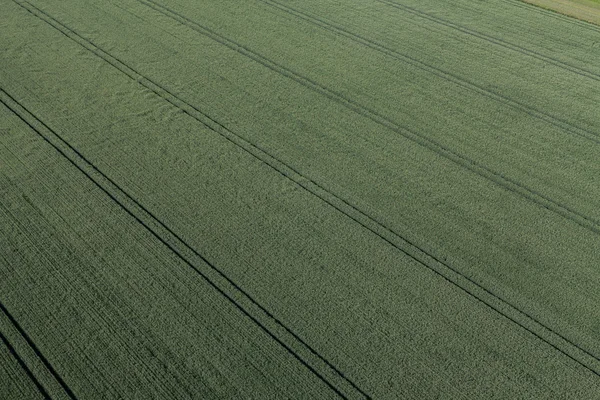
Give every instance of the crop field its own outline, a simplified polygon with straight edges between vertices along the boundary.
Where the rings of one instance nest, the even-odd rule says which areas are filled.
[[[516,0],[0,0],[0,399],[575,399],[600,400],[600,26]]]
[[[527,2],[549,10],[569,16],[578,19],[596,24],[600,24],[600,0],[523,0]]]

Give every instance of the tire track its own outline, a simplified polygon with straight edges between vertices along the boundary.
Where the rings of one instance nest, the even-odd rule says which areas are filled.
[[[230,286],[249,302],[253,307],[270,319],[300,346],[304,348],[335,374],[349,385],[364,398],[372,398],[361,389],[338,369],[321,355],[240,287],[223,272],[206,259],[188,244],[165,224],[90,162],[79,152],[43,122],[19,103],[0,87],[0,92],[10,97],[12,101],[21,107],[55,136],[94,171],[132,203],[139,211],[157,224],[164,232],[164,236],[171,236],[175,242],[193,255],[188,257],[198,259],[209,266],[216,274]],[[200,115],[204,118],[199,118],[190,113],[190,107],[185,108],[180,105],[182,101],[162,87],[147,79],[78,34],[28,2],[13,1],[38,18],[49,24],[60,32],[107,62],[129,77],[139,83],[212,130],[216,128],[227,129],[198,110],[193,110]],[[162,242],[172,250],[205,279],[208,278],[180,254],[185,250],[174,248],[144,223],[139,216],[135,215],[101,185],[83,170],[20,115],[15,113],[78,168],[115,201]],[[349,398],[343,394],[317,371],[299,356],[288,346],[267,329],[253,316],[246,312],[243,308],[233,301],[234,305],[238,308],[268,334],[339,395],[344,398]],[[214,287],[229,300],[233,299],[208,279],[209,284]],[[15,112],[12,108],[2,101],[10,109]]]
[[[19,355],[15,349],[8,340],[4,334],[0,330],[0,341],[8,348],[9,352],[15,359],[31,381],[33,382],[36,388],[45,399],[51,399],[48,393],[29,368],[24,361]],[[2,307],[1,302],[0,307]]]
[[[220,34],[209,28],[203,26],[183,15],[152,0],[135,0],[203,35],[208,37],[269,69],[298,83],[361,115],[382,126],[455,163],[511,192],[515,193],[595,233],[600,235],[600,222],[581,213],[565,204],[556,201],[536,190],[532,189],[465,156],[436,141],[405,126],[399,124],[375,110],[371,109],[292,70],[283,66]]]
[[[536,51],[525,48],[504,40],[493,37],[447,20],[399,3],[386,0],[374,0],[380,3],[390,6],[411,14],[468,35],[507,49],[545,62],[583,77],[600,82],[600,74],[572,65],[555,58],[543,54]]]
[[[352,398],[343,393],[313,366],[315,357],[319,359],[320,363],[335,368],[331,365],[314,350],[310,351],[309,346],[226,275],[207,259],[195,250],[141,204],[113,181],[56,132],[4,90],[0,87],[0,101],[51,146],[89,179],[113,201],[201,277],[205,281],[271,338],[331,389],[340,397],[346,399]],[[314,355],[308,361],[280,338],[258,318],[270,319],[286,332],[288,336],[292,335],[298,347],[303,347]],[[336,381],[344,380],[349,384],[354,385],[340,371],[334,370],[340,376]],[[197,264],[202,264],[208,266],[213,276],[200,268]],[[357,387],[354,389],[360,392],[362,398],[371,398]],[[248,304],[242,305],[243,300]],[[254,316],[258,312],[259,316]]]
[[[545,325],[534,317],[521,310],[463,273],[457,268],[418,247],[415,243],[395,232],[380,222],[364,213],[356,206],[337,196],[291,167],[209,117],[194,106],[186,102],[156,83],[145,77],[47,14],[28,3],[37,13],[17,2],[27,10],[85,48],[111,64],[125,74],[226,139],[296,184],[331,206],[402,253],[413,259],[430,271],[520,327],[600,378],[600,359],[589,351]],[[156,219],[160,225],[167,233],[179,238],[176,234]],[[140,204],[133,200],[137,205],[152,218],[156,218]],[[294,337],[300,340],[295,334],[279,322],[280,326]],[[196,251],[185,243],[182,239],[178,239],[192,252],[201,257]],[[261,308],[263,312],[275,319],[269,312]],[[370,397],[358,389],[366,398]],[[312,354],[318,354],[308,347]],[[323,359],[334,370],[333,366]]]
[[[17,321],[4,305],[1,301],[0,303],[0,310],[6,317],[14,328],[25,341],[30,349],[31,349],[47,370],[61,387],[70,399],[76,400],[77,398],[71,389],[66,383],[60,374],[56,371],[52,365]],[[50,399],[50,396],[47,391],[35,376],[4,335],[0,331],[0,337],[4,343],[8,346],[10,351],[39,390],[45,398]],[[4,103],[4,102],[0,97],[0,102]],[[0,88],[2,92],[4,91]]]
[[[510,98],[450,72],[446,71],[390,48],[359,34],[350,31],[341,26],[334,24],[316,16],[283,4],[277,1],[265,0],[256,0],[260,2],[280,10],[286,13],[306,21],[323,29],[361,44],[393,58],[413,66],[469,90],[473,91],[519,111],[523,112],[532,117],[536,118],[570,133],[580,136],[596,144],[600,144],[600,135],[592,131],[577,126],[567,121]]]

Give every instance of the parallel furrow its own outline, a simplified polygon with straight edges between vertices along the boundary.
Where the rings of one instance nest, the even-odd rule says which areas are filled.
[[[127,213],[200,276],[204,280],[299,362],[343,399],[371,398],[342,372],[322,356],[281,321],[258,302],[217,267],[197,251],[109,177],[92,163],[79,151],[9,94],[0,87],[0,101],[80,171]],[[57,373],[57,379],[63,380]],[[65,385],[65,391],[69,388]]]
[[[34,342],[1,301],[0,303],[0,310],[10,322],[14,328],[24,340],[37,357],[52,376],[59,384],[70,399],[76,400],[77,398],[74,393],[61,376],[54,368],[47,358],[42,353]],[[16,352],[7,339],[0,331],[0,336],[5,343],[29,376],[33,381],[36,386],[45,398],[50,398],[49,394],[22,359]],[[5,100],[0,97],[0,102],[6,105]],[[0,87],[0,94],[4,92]]]
[[[369,108],[315,81],[279,64],[224,36],[153,0],[136,0],[177,21],[260,64],[330,99],[384,127],[457,164],[511,192],[515,193],[595,233],[600,235],[600,222],[579,212],[571,207],[554,200],[540,192],[527,186],[492,169],[456,152],[448,147],[431,139],[424,135],[399,124],[375,110]]]
[[[576,126],[570,122],[549,114],[523,103],[486,88],[474,82],[405,54],[399,52],[361,35],[350,31],[341,26],[336,25],[319,17],[291,7],[277,1],[265,0],[257,0],[333,33],[347,38],[403,62],[418,68],[426,72],[487,97],[507,106],[525,113],[530,116],[543,121],[562,130],[582,137],[596,144],[600,144],[600,138],[598,133]]]
[[[524,55],[534,58],[589,79],[597,81],[600,81],[600,74],[569,64],[560,60],[506,41],[471,29],[467,27],[452,22],[447,20],[399,3],[386,0],[375,0],[381,3],[393,7],[443,26],[447,27],[465,34]]]
[[[33,382],[37,389],[40,393],[46,399],[51,399],[48,393],[41,383],[40,383],[31,370],[24,361],[3,333],[0,330],[0,341],[8,348],[9,352],[15,359],[31,381]],[[4,308],[3,307],[0,303],[0,307]]]
[[[426,268],[538,338],[584,367],[596,375],[600,377],[600,359],[591,353],[503,299],[462,273],[457,269],[434,255],[427,253],[409,240],[363,212],[355,206],[326,189],[283,162],[243,138],[208,116],[194,106],[179,98],[168,90],[140,74],[116,58],[42,11],[27,3],[22,5],[30,12],[51,25],[73,40],[111,64],[127,75],[225,138],[260,160],[285,177],[314,195],[406,255],[417,261]],[[176,234],[169,230],[170,234],[176,236]],[[154,218],[147,210],[142,209]],[[144,207],[137,203],[138,208]],[[356,390],[361,390],[352,384]],[[292,332],[287,331],[298,339]],[[336,368],[328,364],[331,369]],[[163,229],[169,229],[163,225]]]

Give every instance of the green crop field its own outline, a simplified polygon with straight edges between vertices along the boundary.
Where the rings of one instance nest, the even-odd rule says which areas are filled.
[[[47,0],[0,0],[0,399],[549,399],[600,400],[600,27],[516,0]]]

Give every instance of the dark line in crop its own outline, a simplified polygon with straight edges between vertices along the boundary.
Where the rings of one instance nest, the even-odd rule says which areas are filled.
[[[342,398],[347,399],[347,397],[314,368],[267,328],[255,317],[238,303],[190,261],[149,226],[145,222],[98,182],[72,159],[61,149],[51,141],[15,109],[0,98],[1,102],[63,156],[141,225],[182,260],[215,289],[280,345],[310,371]],[[182,243],[212,269],[218,273],[240,292],[279,324],[291,333],[282,323],[266,310],[234,282],[203,256],[185,242],[138,202],[88,160],[57,133],[0,87],[0,91],[21,107],[46,129],[62,142],[81,159],[125,196],[133,202]],[[305,347],[309,347],[304,341],[295,336]],[[341,377],[351,383],[340,371]],[[315,352],[318,357],[327,362],[324,358]],[[56,374],[55,376],[64,384],[61,378]],[[366,398],[371,398],[362,392]],[[37,350],[38,356],[43,357]],[[52,368],[46,360],[47,366]],[[65,386],[65,390],[69,389]]]
[[[11,323],[25,340],[29,346],[60,385],[70,398],[76,400],[77,398],[61,376],[53,367],[46,357],[42,353],[29,336],[12,315],[4,305],[0,301],[0,309],[7,317]],[[51,398],[42,386],[33,375],[33,374],[25,364],[15,352],[15,356],[18,357],[19,363],[24,366],[29,376],[33,379],[37,386],[47,398]],[[0,102],[1,102],[14,112],[1,98]],[[6,339],[7,345],[12,348]],[[0,88],[1,92],[6,92]]]
[[[136,0],[139,2],[187,26],[201,34],[210,38],[268,68],[279,74],[295,81],[306,87],[315,91],[384,127],[422,146],[488,180],[541,206],[562,216],[595,233],[600,235],[600,223],[595,220],[528,187],[454,151],[447,147],[419,133],[397,123],[374,110],[369,109],[361,104],[269,59],[232,40],[225,37],[166,7],[156,3],[152,0]]]
[[[137,74],[204,116],[217,125],[246,143],[259,152],[271,158],[305,179],[324,192],[341,202],[376,226],[388,232],[392,235],[400,239],[419,252],[430,258],[467,281],[513,310],[580,351],[594,359],[600,361],[596,356],[542,323],[532,316],[526,313],[459,271],[418,247],[407,239],[363,212],[353,205],[325,189],[310,179],[305,177],[293,168],[251,143],[239,136],[208,116],[192,105],[179,98],[164,88],[138,73],[116,58],[105,52],[90,41],[77,34],[73,31],[61,24],[65,28],[69,30],[107,56],[114,59]],[[416,256],[410,253],[363,222],[350,215],[345,211],[306,185],[294,179],[264,159],[245,148],[195,116],[163,96],[154,89],[146,85],[143,81],[131,76],[121,68],[97,53],[93,52],[127,75],[183,111],[187,114],[267,165],[287,178],[333,207],[352,220],[358,223],[404,254],[413,259],[433,272],[514,323],[521,327],[596,375],[600,376],[595,370],[567,353],[536,333],[458,283],[449,278]],[[90,51],[90,49],[61,31],[66,36],[75,41]],[[285,326],[280,325],[296,338],[301,340]],[[336,369],[327,360],[323,359],[331,368]],[[47,17],[53,19],[48,14],[44,13]],[[189,249],[195,252],[194,248]],[[320,356],[315,351],[315,355]]]
[[[33,373],[8,340],[4,334],[0,330],[0,339],[7,347],[12,356],[15,358],[20,366],[25,372],[29,378],[35,385],[37,389],[46,399],[50,399],[50,395],[48,393],[42,385],[38,380]],[[2,307],[1,302],[0,307]]]
[[[322,361],[338,375],[360,393],[367,398],[372,398],[329,361],[321,355],[263,306],[222,271],[208,261],[199,253],[170,228],[166,225],[151,212],[117,185],[112,179],[107,176],[90,162],[76,149],[56,133],[55,134],[59,139],[85,161],[108,181],[112,184],[174,237],[196,255],[202,259],[216,272],[234,287],[278,325],[281,327],[308,350]],[[101,54],[106,54],[139,76],[147,80],[157,87],[166,92],[183,103],[187,104],[169,91],[161,86],[146,78],[138,72],[115,57],[107,53],[91,42],[81,36],[71,29],[60,23],[43,11],[28,3],[32,7],[93,46],[101,53],[93,52],[104,60],[118,69],[129,77],[135,79],[118,65],[112,62]],[[264,163],[264,160],[240,146],[183,108],[161,95],[153,88],[140,82],[139,83],[151,90],[159,96],[167,101],[201,123],[208,128],[224,137],[228,140]],[[223,129],[228,129],[196,108],[188,104],[192,108],[206,117]],[[55,26],[49,23],[52,26],[70,39],[81,45],[89,51],[92,51],[75,40]],[[14,1],[33,15],[40,18],[17,1]],[[21,105],[26,110],[35,117],[34,114]],[[13,97],[14,102],[19,104]],[[42,124],[44,123],[36,117]],[[49,127],[48,129],[54,133]]]
[[[375,0],[379,2],[423,18],[466,34],[525,55],[535,58],[589,79],[600,81],[600,74],[595,73],[579,67],[574,66],[560,60],[506,41],[471,29],[444,19],[405,5],[393,1],[385,0]]]
[[[585,128],[580,127],[568,121],[547,113],[536,108],[520,102],[502,94],[486,88],[474,82],[395,50],[359,34],[348,30],[343,27],[274,0],[256,0],[265,4],[310,23],[320,28],[349,39],[355,42],[398,60],[406,63],[457,85],[485,96],[500,103],[523,112],[530,116],[550,124],[563,130],[575,134],[600,145],[600,139],[598,134]]]

